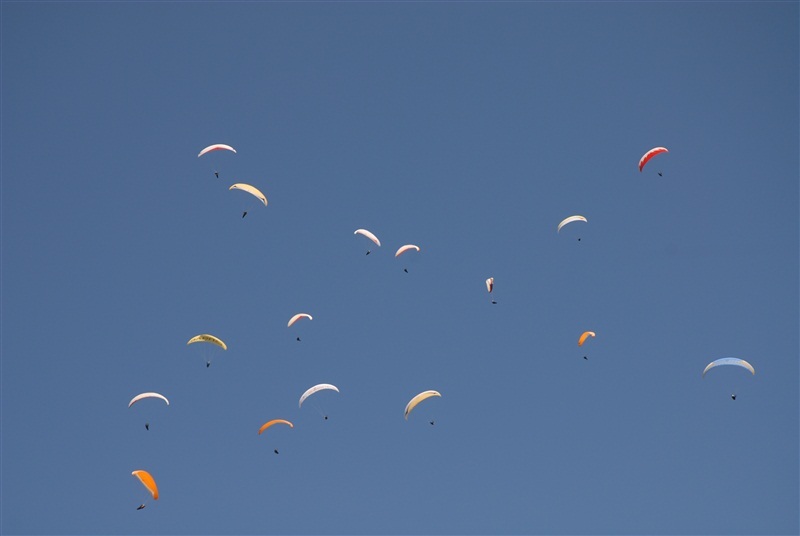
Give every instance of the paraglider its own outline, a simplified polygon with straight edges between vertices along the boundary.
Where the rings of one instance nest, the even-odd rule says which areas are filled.
[[[243,183],[237,183],[230,186],[228,190],[241,190],[246,192],[252,195],[262,202],[265,207],[268,205],[267,199],[263,193],[258,189],[251,185]],[[242,218],[243,218],[247,215],[248,211],[244,210]]]
[[[160,394],[155,392],[146,392],[135,396],[131,400],[128,405],[129,408],[141,400],[149,398],[154,398],[163,400],[169,407],[169,402],[167,398]],[[149,422],[145,422],[145,429],[149,432]]]
[[[410,413],[419,403],[431,397],[441,397],[440,393],[434,390],[428,390],[420,393],[412,398],[408,403],[405,408],[404,415],[405,420],[407,420]]]
[[[259,429],[258,434],[261,435],[264,431],[273,426],[277,424],[281,424],[289,426],[291,428],[295,427],[290,421],[283,419],[273,419],[263,424]],[[277,448],[273,450],[275,454],[280,454]]]
[[[655,156],[659,154],[670,152],[664,147],[656,147],[646,152],[640,159],[638,166],[640,173],[646,164]],[[659,171],[659,175],[662,176],[660,172]]]
[[[494,278],[490,276],[485,282],[487,290],[490,295],[490,300],[492,304],[497,304],[497,302],[491,295],[493,291],[494,282]]]
[[[303,318],[306,318],[313,321],[313,317],[309,314],[305,313],[299,313],[292,316],[287,325],[287,327],[290,327],[299,320]],[[295,340],[300,341],[301,340],[299,336]]]
[[[403,246],[402,246],[396,251],[395,256],[396,258],[399,257],[408,251],[413,249],[414,250],[418,252],[421,250],[418,246],[412,244],[408,244]],[[404,267],[404,272],[408,274],[408,269]]]
[[[236,153],[235,149],[229,145],[223,144],[214,144],[205,148],[198,153],[198,158],[204,155],[213,151],[222,150],[227,150]]]
[[[565,226],[573,222],[586,222],[588,221],[584,216],[580,215],[574,215],[564,219],[558,224],[557,229],[557,233],[560,233],[560,230]],[[581,241],[580,237],[576,240]]]
[[[237,153],[235,149],[229,145],[223,144],[214,144],[205,148],[198,153],[198,158],[203,156],[209,153],[217,151],[229,151],[233,153]],[[214,174],[216,178],[219,178],[220,174],[218,170],[214,168]]]
[[[742,359],[730,357],[726,357],[715,360],[708,364],[703,371],[702,375],[703,379],[708,371],[719,366],[731,365],[740,367],[746,369],[753,375],[755,375],[755,369],[750,363]],[[731,394],[731,399],[735,401],[736,399],[736,393]]]
[[[139,479],[139,480],[151,494],[153,500],[158,500],[159,496],[159,492],[154,479],[151,474],[146,471],[142,470],[134,470],[131,474]],[[137,507],[137,511],[143,509],[146,505],[144,502]]]
[[[587,331],[583,333],[582,333],[578,340],[578,345],[580,348],[584,344],[588,337],[594,337],[596,336],[595,332],[591,331]],[[586,361],[589,358],[585,355],[583,357]]]
[[[314,394],[320,391],[325,390],[332,390],[338,393],[339,389],[335,386],[331,384],[323,383],[322,384],[318,384],[306,390],[301,396],[299,400],[299,407],[302,407],[303,402],[309,397]],[[324,418],[324,420],[328,420],[328,415],[317,406],[317,410],[321,413]],[[314,405],[316,408],[316,404],[311,404]]]
[[[201,334],[193,337],[187,342],[187,346],[193,344],[201,342],[205,342],[219,347],[223,349],[223,350],[227,350],[227,346],[222,340],[217,337],[213,335],[207,334]],[[205,353],[206,357],[206,368],[210,367],[211,362],[210,353],[206,351]]]
[[[376,235],[369,231],[365,229],[357,229],[353,234],[359,234],[365,236],[379,247],[382,245]],[[368,255],[372,252],[368,249],[366,255]]]

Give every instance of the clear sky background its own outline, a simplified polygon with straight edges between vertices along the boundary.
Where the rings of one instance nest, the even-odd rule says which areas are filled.
[[[795,534],[799,528],[798,215],[798,2],[2,2],[2,530],[3,534]],[[152,472],[162,495],[137,512],[148,493],[130,473],[137,468]],[[700,377],[707,362],[729,356],[747,359],[757,372],[727,366]],[[429,388],[443,395],[421,403],[406,422],[402,412],[410,397]],[[199,332],[225,339],[227,352],[187,344]],[[241,181],[259,187],[270,201],[267,208],[230,185]],[[300,393],[323,381],[341,390],[319,393],[298,409]],[[128,400],[142,391],[160,391],[172,404],[147,400],[128,409]],[[638,172],[639,157],[655,145],[670,148]],[[196,156],[212,143],[230,144],[238,151]],[[285,418],[296,425],[256,433],[263,422]],[[380,249],[352,232],[367,227],[382,240]],[[556,232],[558,222],[575,213],[588,218]],[[422,249],[395,259],[396,248],[409,242]],[[288,318],[300,311],[314,316],[287,329]],[[598,334],[579,349],[576,339],[586,329]],[[495,306],[483,284],[495,277]]]

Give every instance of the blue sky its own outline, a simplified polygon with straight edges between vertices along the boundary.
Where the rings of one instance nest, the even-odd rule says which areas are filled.
[[[2,533],[6,534],[797,534],[799,431],[798,192],[798,2],[306,2],[2,2]],[[161,496],[137,512],[148,493],[130,474],[137,468],[153,473]],[[706,363],[727,355],[747,359],[757,374],[727,366],[700,377]],[[229,349],[208,353],[185,342],[198,333],[215,333]],[[441,392],[402,419],[409,398],[428,388]],[[128,400],[146,390],[168,396],[171,406],[146,400],[128,409]],[[230,184],[254,184],[270,199],[267,208]],[[299,396],[323,381],[341,389],[319,393],[298,409]],[[638,172],[638,158],[655,145],[670,148]],[[357,228],[371,229],[383,243],[370,254]],[[264,421],[286,418],[296,425],[256,434]],[[238,153],[196,154],[212,143],[229,143]],[[587,217],[556,232],[557,222],[574,213]],[[422,249],[396,260],[394,251],[409,242]],[[494,276],[497,305],[491,304],[483,281]],[[314,316],[287,329],[288,318],[300,311]],[[580,349],[575,342],[586,329],[598,333]]]

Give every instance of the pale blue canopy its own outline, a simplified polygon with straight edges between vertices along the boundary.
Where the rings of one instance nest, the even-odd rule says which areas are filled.
[[[746,361],[742,359],[730,357],[721,358],[711,362],[705,368],[703,372],[703,378],[710,369],[718,366],[725,365],[734,365],[742,367],[750,371],[754,376],[755,371],[752,365]]]

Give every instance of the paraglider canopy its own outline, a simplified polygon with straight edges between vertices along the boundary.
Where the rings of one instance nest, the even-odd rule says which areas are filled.
[[[260,435],[268,428],[276,424],[283,424],[287,425],[291,428],[295,427],[290,421],[282,419],[275,419],[267,422],[260,427],[258,434]]]
[[[579,347],[582,346],[589,336],[590,337],[594,337],[596,336],[595,332],[590,331],[586,331],[579,337],[578,344]]]
[[[255,187],[251,185],[243,183],[237,183],[230,186],[228,190],[241,190],[251,194],[257,198],[262,202],[265,207],[268,203],[267,199],[263,193]]]
[[[314,320],[310,314],[304,313],[299,313],[292,316],[287,325],[287,327],[290,327],[295,323],[302,318],[306,318],[310,320]]]
[[[146,471],[142,470],[136,470],[132,472],[133,476],[137,477],[140,481],[148,490],[151,494],[154,500],[158,500],[159,494],[155,481],[151,475],[151,474]]]
[[[198,158],[210,152],[220,150],[227,150],[236,153],[235,149],[229,145],[223,144],[213,144],[200,151]]]
[[[557,231],[558,233],[566,225],[573,222],[579,221],[584,222],[589,222],[584,216],[578,215],[574,215],[569,217],[568,217],[563,220],[558,224]]]
[[[433,390],[428,390],[420,393],[412,398],[408,403],[405,408],[404,417],[407,421],[410,413],[419,403],[431,397],[441,397],[440,392]]]
[[[201,334],[191,338],[187,343],[188,345],[200,342],[207,342],[216,345],[220,347],[224,350],[227,350],[227,345],[219,338],[209,334]]]
[[[335,386],[331,384],[322,383],[314,386],[305,391],[301,396],[299,400],[299,407],[302,407],[303,402],[310,396],[315,393],[321,390],[333,390],[339,393],[339,389]]]
[[[167,398],[160,394],[155,392],[146,392],[135,396],[129,403],[128,407],[130,408],[133,404],[143,399],[148,398],[157,398],[162,399],[169,406],[169,402]]]
[[[366,237],[378,246],[379,246],[380,248],[381,244],[378,238],[371,232],[365,229],[358,229],[353,233],[362,235]]]
[[[659,154],[670,152],[664,147],[656,147],[651,149],[644,154],[641,158],[638,165],[640,173],[650,159]]]
[[[715,360],[708,364],[703,371],[702,376],[703,378],[707,372],[713,368],[724,365],[729,365],[738,366],[750,371],[752,375],[755,375],[755,371],[753,366],[748,362],[742,359],[730,357],[726,357]]]
[[[404,253],[412,249],[416,250],[418,253],[421,249],[417,246],[412,244],[408,244],[400,247],[395,254],[395,258],[400,256]]]

